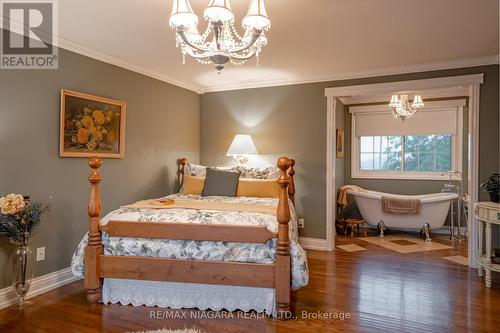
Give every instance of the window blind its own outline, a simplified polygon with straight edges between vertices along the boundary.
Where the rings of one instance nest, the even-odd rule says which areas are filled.
[[[457,131],[458,108],[442,108],[444,109],[420,110],[411,118],[404,121],[398,119],[394,119],[390,111],[362,112],[352,112],[353,116],[355,134],[357,137],[364,136],[393,136],[416,135],[449,134],[455,135]]]

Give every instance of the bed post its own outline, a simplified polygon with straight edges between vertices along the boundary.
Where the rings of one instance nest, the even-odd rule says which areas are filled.
[[[185,170],[188,163],[188,160],[185,158],[181,158],[179,161],[179,181],[181,188],[183,183],[185,172]]]
[[[288,174],[290,179],[290,183],[288,187],[288,195],[292,203],[295,205],[295,190],[294,177],[295,171],[294,169],[295,161],[294,159],[290,159],[290,167],[288,171]]]
[[[99,184],[102,179],[99,173],[99,168],[102,164],[102,159],[99,157],[91,157],[89,160],[89,164],[91,171],[88,179],[91,185],[91,192],[88,207],[89,224],[88,239],[88,243],[85,249],[84,258],[84,279],[85,287],[87,290],[87,301],[92,304],[96,304],[100,301],[101,291],[100,266],[99,260],[100,256],[103,252],[103,247],[101,241],[101,233],[99,229],[101,207],[101,203],[99,191]]]
[[[290,304],[290,251],[289,232],[290,210],[288,202],[288,194],[287,192],[290,181],[287,171],[291,165],[290,160],[286,157],[282,157],[278,160],[277,165],[280,170],[280,176],[278,180],[280,187],[279,201],[277,211],[277,219],[279,223],[278,230],[278,239],[276,260],[275,267],[275,278],[276,308],[278,319],[291,319]]]

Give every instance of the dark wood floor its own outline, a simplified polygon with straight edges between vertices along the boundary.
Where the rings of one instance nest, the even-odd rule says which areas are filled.
[[[354,243],[365,247],[368,251],[356,252],[347,252],[338,248],[332,253],[308,251],[310,274],[310,284],[293,295],[293,305],[298,318],[287,321],[259,318],[217,318],[221,313],[196,311],[168,310],[163,316],[173,315],[180,318],[151,319],[150,312],[160,309],[154,308],[113,305],[100,305],[90,309],[85,301],[82,282],[76,282],[35,298],[35,305],[22,312],[5,309],[0,312],[0,332],[122,332],[148,329],[196,327],[205,332],[410,332],[500,332],[500,279],[495,274],[492,289],[486,289],[475,271],[461,265],[445,261],[440,257],[454,255],[466,255],[466,243],[458,244],[452,249],[405,254],[401,254],[349,237],[337,237],[337,245]],[[304,318],[303,311],[311,317],[317,316],[318,311],[329,314],[334,318]],[[337,317],[348,314],[350,318],[342,320]],[[187,320],[179,317],[185,316],[197,318]],[[450,243],[442,239],[434,240],[439,242]]]

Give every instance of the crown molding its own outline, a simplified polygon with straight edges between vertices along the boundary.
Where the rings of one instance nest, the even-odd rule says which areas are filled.
[[[58,47],[102,62],[103,62],[135,72],[161,81],[186,89],[200,94],[202,91],[201,87],[194,85],[188,83],[154,71],[133,64],[120,58],[109,55],[85,46],[56,36]]]
[[[247,89],[281,86],[300,84],[356,79],[374,77],[422,72],[461,68],[473,67],[489,65],[498,65],[500,62],[500,55],[494,55],[482,57],[466,58],[462,59],[431,63],[409,65],[372,70],[365,71],[349,72],[338,74],[334,74],[304,78],[295,78],[293,79],[287,78],[239,84],[216,85],[203,88],[201,93]]]
[[[47,39],[52,39],[53,45],[60,49],[62,49],[81,55],[106,63],[125,69],[177,86],[195,92],[199,94],[202,93],[201,87],[194,85],[188,83],[154,71],[145,68],[134,64],[114,56],[109,55],[94,49],[56,35],[52,35],[41,30],[37,32]],[[7,26],[11,28],[9,30],[17,34],[23,35],[25,25],[17,21],[8,19],[4,17],[0,16],[0,27]]]

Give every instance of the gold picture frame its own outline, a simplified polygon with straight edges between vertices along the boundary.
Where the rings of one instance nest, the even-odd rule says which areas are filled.
[[[336,157],[339,158],[344,158],[345,154],[345,150],[344,133],[344,129],[336,129]]]
[[[126,103],[125,102],[64,89],[62,89],[61,94],[60,117],[60,157],[83,157],[98,156],[104,158],[124,158],[125,152]]]

